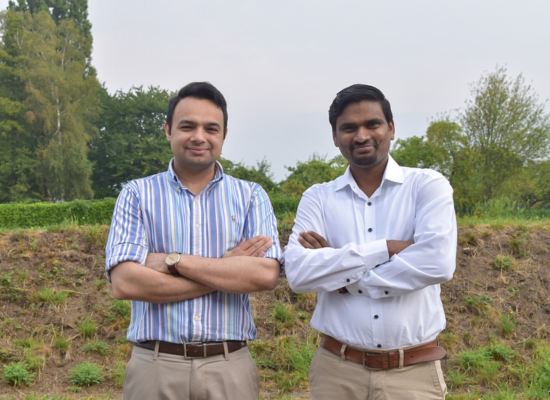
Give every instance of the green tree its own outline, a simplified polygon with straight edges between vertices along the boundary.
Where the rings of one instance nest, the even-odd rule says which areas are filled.
[[[22,132],[20,116],[24,110],[25,135],[30,147],[29,152],[40,164],[28,178],[34,180],[33,186],[37,187],[42,199],[68,200],[91,197],[91,165],[87,157],[87,144],[96,131],[92,123],[98,112],[97,93],[99,86],[95,75],[91,74],[86,62],[86,53],[91,51],[91,39],[83,36],[72,21],[61,21],[57,26],[48,12],[41,11],[36,14],[8,10],[2,17],[2,42],[4,65],[12,69],[8,79],[17,78],[24,88],[24,97],[20,102],[23,108],[17,113],[12,112],[12,121],[19,123],[19,128],[10,130],[10,135]],[[17,95],[12,91],[5,98],[16,104]],[[12,136],[9,144],[17,145]]]
[[[278,192],[278,186],[273,180],[273,176],[271,172],[271,165],[265,158],[257,163],[255,167],[248,167],[242,163],[235,163],[229,160],[220,157],[220,161],[225,173],[236,178],[258,183],[261,186],[269,193],[273,194]]]
[[[307,162],[298,162],[295,167],[286,167],[291,173],[280,185],[282,192],[286,195],[299,198],[305,190],[314,184],[331,181],[344,173],[347,167],[347,162],[341,154],[326,162],[326,157],[322,157],[314,153]]]
[[[92,178],[95,198],[116,197],[123,185],[130,180],[158,173],[166,170],[172,155],[169,143],[165,138],[164,124],[167,105],[171,94],[165,90],[151,86],[147,91],[140,87],[132,88],[127,92],[119,91],[112,95],[102,88],[100,96],[101,111],[97,126],[100,135],[90,143],[90,152],[89,157],[94,165]]]

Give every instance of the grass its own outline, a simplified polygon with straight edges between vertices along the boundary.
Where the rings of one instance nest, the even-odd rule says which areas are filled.
[[[97,323],[91,317],[85,316],[77,325],[77,329],[80,334],[83,338],[87,338],[92,337],[95,333],[97,329]]]
[[[29,298],[30,301],[36,303],[40,303],[55,305],[61,304],[65,302],[70,296],[70,292],[63,290],[59,290],[48,287],[44,287],[38,290],[32,295]]]
[[[105,356],[110,349],[110,348],[104,341],[100,340],[95,340],[87,343],[80,349],[87,354],[94,353],[92,352],[97,353],[103,356]]]
[[[517,264],[516,263],[513,257],[505,255],[500,255],[495,258],[494,263],[494,267],[498,270],[502,271],[513,267]]]

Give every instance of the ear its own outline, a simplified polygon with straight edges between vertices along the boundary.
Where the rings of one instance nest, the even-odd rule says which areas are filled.
[[[170,129],[166,121],[164,124],[164,128],[167,140],[170,141],[171,141],[171,136]]]
[[[335,146],[335,147],[339,147],[339,145],[337,143],[337,136],[335,130],[332,130],[333,142]]]
[[[395,132],[395,128],[394,121],[393,121],[389,123],[390,137],[391,140],[394,140]]]
[[[226,128],[224,133],[223,140],[225,141],[226,138],[228,133],[228,128]]]

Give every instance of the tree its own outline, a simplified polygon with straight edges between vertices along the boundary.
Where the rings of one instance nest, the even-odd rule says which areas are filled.
[[[135,179],[165,171],[172,156],[170,145],[165,136],[164,125],[166,110],[171,94],[165,90],[155,87],[151,87],[146,91],[141,87],[133,87],[126,93],[119,90],[111,96],[105,89],[101,90],[100,99],[101,111],[97,126],[100,135],[90,143],[90,151],[89,158],[94,164],[92,177],[94,190],[96,198],[115,197],[126,182]]]
[[[326,157],[322,157],[314,153],[313,156],[306,162],[298,162],[296,167],[285,167],[292,173],[280,184],[282,192],[286,195],[299,198],[305,190],[314,184],[318,183],[327,182],[333,180],[344,173],[347,167],[347,162],[341,154],[326,162]]]
[[[24,88],[23,95],[8,92],[5,97],[13,103],[18,95],[23,97],[20,102],[23,106],[19,113],[11,113],[13,118],[19,118],[24,108],[25,134],[32,156],[38,160],[39,166],[29,178],[33,179],[42,199],[63,200],[91,197],[91,164],[87,157],[87,144],[96,131],[92,123],[98,112],[97,93],[99,86],[95,75],[91,74],[86,62],[86,54],[91,51],[91,39],[83,36],[72,21],[61,21],[57,26],[47,11],[41,11],[36,14],[7,10],[2,18],[2,42],[4,65],[12,69],[10,79],[15,77]],[[14,147],[18,142],[9,140]]]
[[[273,176],[270,170],[272,165],[265,159],[257,162],[256,167],[248,167],[242,163],[235,163],[229,160],[220,157],[220,161],[225,173],[239,179],[241,179],[257,183],[267,192],[271,194],[278,192],[278,187],[273,181]]]
[[[530,85],[526,85],[522,74],[514,79],[508,76],[506,69],[498,66],[494,72],[484,74],[478,82],[472,86],[471,92],[473,99],[466,102],[466,107],[458,119],[468,146],[476,156],[474,167],[481,180],[482,186],[481,200],[485,201],[498,194],[501,185],[509,176],[517,174],[529,161],[547,157],[550,149],[550,119],[544,108],[544,104],[539,102],[538,96]]]

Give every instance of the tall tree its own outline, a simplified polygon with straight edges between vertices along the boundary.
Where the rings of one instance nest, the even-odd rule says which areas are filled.
[[[83,36],[73,21],[61,21],[57,26],[48,12],[41,11],[36,14],[8,10],[4,15],[2,37],[3,48],[9,57],[17,58],[16,70],[13,76],[17,76],[24,87],[25,98],[21,101],[25,109],[25,120],[31,136],[30,141],[36,149],[33,155],[40,163],[35,175],[42,199],[63,200],[91,197],[91,164],[87,157],[87,144],[95,133],[95,128],[92,123],[98,112],[97,92],[99,85],[94,74],[90,74],[86,60],[86,54],[90,52],[91,40]]]

